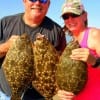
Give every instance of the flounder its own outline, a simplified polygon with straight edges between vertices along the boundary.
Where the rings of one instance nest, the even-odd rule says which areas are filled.
[[[86,83],[87,79],[87,67],[86,63],[81,61],[73,60],[69,57],[71,55],[71,51],[76,48],[79,48],[80,47],[77,41],[70,41],[66,47],[64,51],[60,57],[59,62],[57,66],[56,78],[58,86],[60,89],[75,93],[76,94],[78,94],[84,87]]]
[[[22,34],[24,35],[19,36],[16,40],[12,45],[8,51],[5,58],[2,67],[3,65],[3,70],[7,81],[10,87],[11,91],[11,100],[21,100],[21,96],[23,92],[25,89],[26,88],[27,88],[32,81],[33,80],[34,66],[33,55],[32,44],[30,40],[30,39],[27,34]]]
[[[33,81],[32,82],[33,87],[42,95],[44,96],[46,100],[51,100],[53,95],[57,92],[54,91],[56,91],[55,74],[57,68],[56,64],[58,63],[58,53],[54,47],[48,40],[49,39],[46,39],[45,35],[44,37],[36,38],[36,41],[34,43],[34,49],[33,47],[34,51],[33,49],[34,55],[34,61],[35,73],[35,77]]]

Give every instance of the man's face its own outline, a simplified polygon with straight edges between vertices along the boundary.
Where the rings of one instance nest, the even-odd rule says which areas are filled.
[[[46,14],[48,10],[50,2],[50,0],[47,0],[47,2],[44,2],[44,3],[38,0],[36,1],[32,0],[34,1],[30,0],[23,0],[25,8],[25,13],[29,16],[31,17],[29,18],[34,18],[32,17],[36,18],[34,17],[39,18],[44,18],[44,17]]]

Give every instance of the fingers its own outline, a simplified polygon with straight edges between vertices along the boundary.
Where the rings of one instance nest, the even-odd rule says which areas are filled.
[[[36,39],[40,39],[44,37],[48,40],[48,38],[44,35],[40,33],[37,33],[36,35]]]
[[[12,35],[9,40],[4,43],[4,47],[6,50],[7,52],[8,50],[12,44],[18,37],[19,36],[13,35]]]
[[[36,38],[41,38],[45,36],[40,33],[37,33]]]
[[[87,61],[90,54],[89,49],[85,48],[80,48],[72,50],[72,54],[70,55],[71,59],[80,60],[86,62]]]
[[[73,100],[74,96],[75,96],[72,92],[68,92],[63,90],[59,90],[58,92],[58,96],[60,99],[61,100]]]
[[[12,35],[8,41],[11,42],[15,41],[18,37],[17,35]]]
[[[72,50],[72,55],[89,55],[89,49],[85,48],[80,48]]]

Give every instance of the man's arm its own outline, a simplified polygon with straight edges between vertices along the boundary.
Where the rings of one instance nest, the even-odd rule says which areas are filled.
[[[0,58],[4,57],[6,54],[9,48],[9,46],[6,42],[1,44],[0,45]]]

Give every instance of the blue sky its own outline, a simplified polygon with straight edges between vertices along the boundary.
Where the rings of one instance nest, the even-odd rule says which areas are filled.
[[[88,15],[88,20],[89,26],[91,26],[95,27],[100,28],[100,8],[99,4],[100,5],[98,0],[82,0],[83,5],[84,4],[86,11],[87,9]],[[19,13],[24,11],[24,6],[22,0],[8,0],[10,1],[4,0],[0,0],[1,1],[0,4],[0,19],[5,16],[7,16],[13,14]],[[63,24],[63,21],[60,16],[61,14],[61,8],[64,1],[65,0],[51,0],[51,4],[48,12],[47,15],[48,16],[54,20],[55,21],[62,26],[63,26],[64,22]]]

